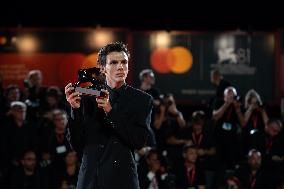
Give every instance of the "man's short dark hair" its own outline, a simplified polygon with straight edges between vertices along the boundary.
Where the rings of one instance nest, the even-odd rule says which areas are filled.
[[[113,42],[115,43],[110,43],[101,48],[98,54],[97,63],[98,65],[105,66],[106,64],[106,58],[109,53],[114,52],[122,52],[122,51],[126,53],[129,59],[130,57],[130,53],[127,48],[127,47],[124,43],[120,42]]]

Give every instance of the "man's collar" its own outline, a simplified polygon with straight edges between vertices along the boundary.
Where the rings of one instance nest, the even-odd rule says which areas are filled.
[[[127,87],[127,85],[125,82],[121,87],[117,88],[111,88],[110,86],[106,85],[107,90],[111,93],[114,92],[120,93],[124,91]]]

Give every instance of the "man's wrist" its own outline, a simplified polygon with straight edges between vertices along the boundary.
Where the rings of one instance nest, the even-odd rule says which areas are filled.
[[[178,117],[177,118],[181,116],[183,114],[179,111],[177,111],[174,115],[174,117]]]

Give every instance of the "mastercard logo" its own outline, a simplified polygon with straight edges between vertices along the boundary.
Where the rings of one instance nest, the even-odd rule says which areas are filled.
[[[158,48],[154,50],[151,54],[150,60],[151,66],[155,71],[162,74],[171,73],[178,74],[182,74],[190,70],[192,66],[193,62],[193,59],[192,54],[188,49],[183,47],[177,46],[178,47],[168,48]]]
[[[0,45],[5,45],[7,42],[7,38],[3,36],[0,36]]]

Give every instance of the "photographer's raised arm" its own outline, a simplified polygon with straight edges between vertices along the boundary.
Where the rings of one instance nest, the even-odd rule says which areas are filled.
[[[235,101],[233,102],[235,109],[236,113],[241,126],[242,127],[244,127],[246,125],[245,118],[241,110],[241,103],[237,101]]]
[[[266,126],[269,120],[269,118],[265,109],[266,108],[261,107],[260,109],[263,121],[263,122]]]
[[[230,105],[230,103],[228,102],[224,102],[224,103],[219,109],[215,110],[213,110],[213,119],[216,121],[218,121],[223,115],[227,109]]]
[[[165,109],[166,109],[164,105],[162,103],[159,107],[159,111],[156,111],[155,113],[153,126],[154,126],[156,130],[159,130],[160,129],[162,124],[165,117]]]
[[[250,104],[246,111],[244,115],[245,123],[246,124],[247,124],[251,116],[254,109],[255,109],[255,105],[254,104]]]

